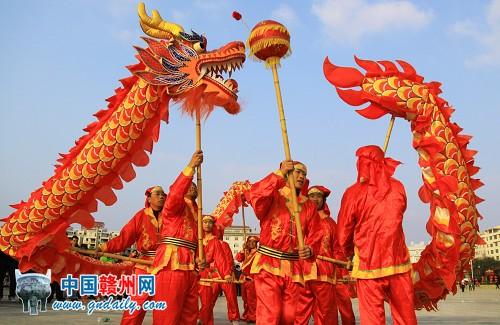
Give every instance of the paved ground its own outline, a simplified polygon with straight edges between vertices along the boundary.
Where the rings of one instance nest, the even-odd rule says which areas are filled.
[[[461,291],[454,296],[449,296],[447,300],[443,301],[439,304],[439,311],[435,312],[417,311],[418,324],[500,324],[500,291],[493,288],[484,286],[471,292],[467,291],[463,293]],[[25,324],[45,324],[49,325],[70,324],[78,325],[93,324],[119,324],[121,316],[121,312],[95,312],[92,316],[87,316],[85,312],[75,312],[54,311],[49,308],[49,312],[41,313],[37,316],[30,316],[22,313],[22,309],[21,304],[8,302],[4,300],[0,302],[0,324],[18,325]],[[226,304],[223,297],[218,300],[215,310],[215,324],[229,324],[226,318]],[[150,311],[145,320],[144,324],[151,324],[152,320]],[[357,317],[357,300],[353,300],[353,307]],[[239,301],[241,309],[243,303]],[[388,309],[386,314],[389,315]]]

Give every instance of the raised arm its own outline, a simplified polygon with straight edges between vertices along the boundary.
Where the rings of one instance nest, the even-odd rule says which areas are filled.
[[[134,215],[134,216],[121,230],[118,236],[110,240],[106,243],[100,245],[100,250],[104,252],[108,252],[112,253],[119,252],[123,252],[127,248],[132,246],[139,236],[138,230],[141,220],[141,216],[143,213],[143,209]]]
[[[250,190],[247,195],[247,200],[251,205],[258,219],[263,219],[267,215],[272,204],[275,199],[279,194],[278,190],[286,185],[285,179],[282,172],[279,170],[274,173],[270,174],[260,181],[253,184]]]
[[[182,210],[185,206],[184,198],[191,186],[195,168],[201,164],[203,160],[203,155],[202,151],[196,151],[192,156],[191,160],[181,174],[177,178],[170,188],[164,207],[162,215],[167,217],[179,215]]]

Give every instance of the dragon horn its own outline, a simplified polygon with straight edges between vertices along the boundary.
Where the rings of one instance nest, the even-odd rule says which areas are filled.
[[[179,37],[180,33],[184,31],[180,25],[166,21],[162,18],[157,10],[152,10],[152,17],[149,17],[146,12],[145,5],[142,1],[138,5],[138,13],[140,20],[140,25],[145,34],[156,38],[165,39],[173,37],[171,36]]]

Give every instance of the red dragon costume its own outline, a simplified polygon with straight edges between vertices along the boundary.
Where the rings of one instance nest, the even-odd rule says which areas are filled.
[[[419,191],[419,196],[423,202],[430,203],[430,215],[426,228],[432,239],[421,255],[419,261],[412,266],[412,274],[415,296],[415,308],[436,309],[438,301],[442,299],[450,292],[456,293],[456,283],[460,281],[474,254],[475,245],[482,242],[479,235],[478,222],[480,215],[477,210],[476,205],[483,201],[474,193],[482,184],[480,180],[472,178],[480,169],[474,165],[474,155],[478,152],[467,148],[471,136],[461,134],[462,129],[455,123],[451,122],[452,109],[445,100],[439,97],[441,91],[438,82],[424,82],[424,78],[418,75],[411,65],[403,61],[397,61],[402,68],[401,72],[394,63],[388,61],[369,61],[356,58],[357,64],[367,71],[363,74],[355,68],[334,66],[326,58],[323,68],[327,80],[335,86],[339,95],[346,103],[356,106],[370,103],[369,107],[356,111],[365,118],[376,119],[386,114],[409,120],[413,137],[413,146],[417,151],[424,184]],[[361,89],[349,89],[354,87]]]
[[[216,106],[220,106],[233,115],[239,112],[239,105],[237,101],[237,83],[232,79],[224,80],[221,74],[240,68],[245,59],[245,47],[243,42],[231,42],[216,50],[208,51],[206,38],[196,33],[186,33],[181,26],[164,21],[155,9],[151,17],[146,14],[144,4],[139,3],[140,25],[144,32],[154,38],[144,37],[147,49],[137,47],[139,63],[129,66],[132,76],[121,80],[123,86],[117,89],[115,95],[108,99],[109,104],[107,108],[96,113],[97,120],[84,129],[87,133],[77,140],[75,146],[66,154],[62,155],[53,175],[31,194],[27,200],[13,206],[16,210],[5,219],[0,231],[0,250],[19,260],[21,272],[33,269],[43,273],[51,267],[54,280],[69,273],[76,275],[83,273],[112,273],[131,272],[131,265],[101,263],[71,252],[70,243],[66,236],[66,228],[75,222],[89,227],[95,222],[90,213],[97,211],[97,200],[111,206],[116,200],[113,190],[122,189],[123,181],[129,182],[136,176],[132,166],[146,166],[149,159],[146,152],[151,152],[154,144],[158,140],[161,120],[168,121],[169,111],[168,106],[171,100],[181,103],[183,110],[192,115],[198,110],[203,110],[204,117]]]

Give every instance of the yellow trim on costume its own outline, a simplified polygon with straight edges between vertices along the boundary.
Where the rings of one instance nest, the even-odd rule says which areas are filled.
[[[404,263],[400,264],[372,270],[360,270],[359,267],[360,262],[359,257],[359,252],[357,247],[355,247],[355,253],[353,261],[353,267],[351,277],[361,279],[373,279],[380,278],[396,274],[406,273],[412,269],[412,264],[410,260]]]
[[[322,191],[315,187],[314,187],[310,189],[309,190],[307,193],[309,195],[315,193],[316,193],[320,194],[324,196],[326,194],[322,192]]]
[[[194,170],[191,166],[187,166],[183,171],[183,175],[188,177],[192,177],[194,174]]]
[[[157,231],[158,232],[161,226],[161,214],[160,212],[158,217],[160,220],[160,225],[158,222],[151,207],[149,207],[144,209],[144,211],[147,216],[149,216],[151,224],[152,224]]]
[[[334,269],[333,276],[325,275],[317,275],[318,271],[317,272],[317,267],[318,263],[330,263],[317,259],[316,260],[311,267],[311,273],[307,274],[308,275],[304,274],[304,279],[306,282],[309,281],[314,281],[327,282],[332,284],[336,284],[336,270],[334,266]],[[315,276],[313,274],[314,272]]]
[[[317,273],[317,265],[316,263],[312,263],[311,265],[311,269],[310,273],[307,274],[303,272],[303,276],[304,282],[315,280],[319,280]]]
[[[215,222],[215,218],[211,215],[206,214],[208,215],[203,215],[202,220],[203,221],[205,221],[206,219],[208,220],[212,220],[210,221]]]
[[[166,249],[164,255],[161,259],[160,264],[151,270],[151,274],[156,274],[164,268],[165,268],[170,264],[169,270],[178,270],[189,271],[194,270],[194,262],[187,264],[183,264],[179,263],[178,258],[178,247],[170,244],[166,244]],[[194,261],[194,252],[189,249],[189,253],[191,256],[191,261]],[[158,253],[159,249],[158,247],[157,251]]]
[[[296,275],[292,274],[292,261],[286,260],[279,260],[281,266],[277,267],[271,266],[270,264],[266,263],[259,265],[260,258],[264,255],[256,251],[253,261],[252,266],[251,264],[250,274],[257,274],[263,270],[271,274],[278,276],[283,277],[287,276],[291,278],[293,282],[297,282],[303,284],[304,284],[304,280],[301,273]],[[298,263],[297,261],[293,263]]]
[[[314,280],[316,281],[325,282],[335,285],[336,283],[336,276],[332,277],[325,275],[321,275],[317,277],[318,278]]]
[[[105,243],[101,244],[100,243],[99,247],[102,252],[107,252],[107,244]]]

